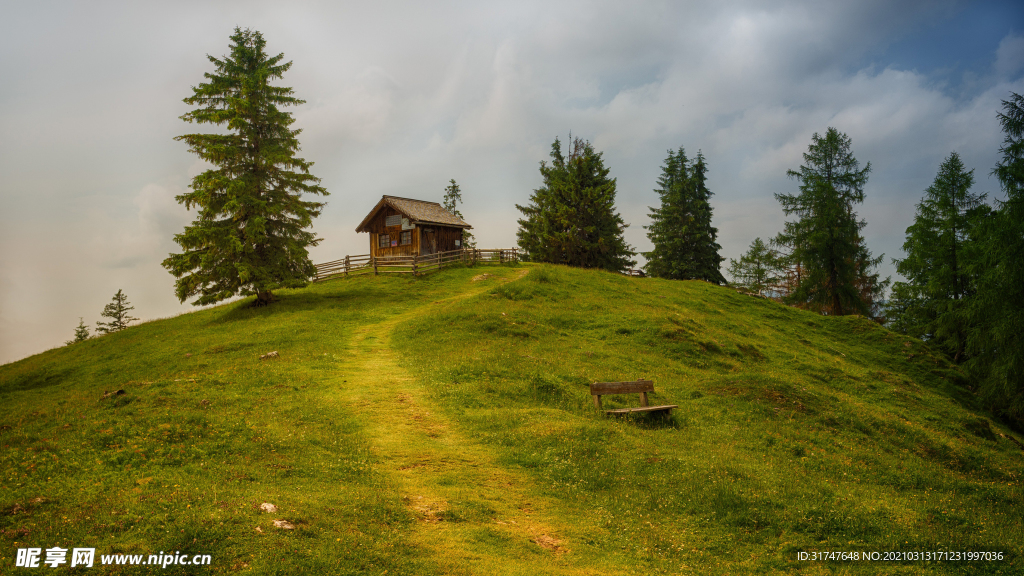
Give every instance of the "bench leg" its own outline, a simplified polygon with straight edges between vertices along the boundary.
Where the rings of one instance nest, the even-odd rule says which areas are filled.
[[[593,398],[596,409],[601,410],[602,408],[601,402],[600,395],[594,395]]]

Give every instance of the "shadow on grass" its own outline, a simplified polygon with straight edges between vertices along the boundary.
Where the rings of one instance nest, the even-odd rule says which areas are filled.
[[[619,416],[605,416],[609,419],[617,419],[625,423],[635,426],[640,429],[653,430],[673,429],[678,430],[683,428],[687,425],[679,418],[670,412],[648,412],[646,413],[638,413],[626,414]]]
[[[251,296],[229,305],[228,309],[208,322],[211,326],[251,320],[257,318],[270,318],[282,315],[322,310],[326,308],[360,308],[372,299],[375,304],[380,304],[382,300],[398,300],[397,298],[373,289],[367,285],[356,288],[348,289],[341,293],[327,293],[315,292],[303,289],[284,291],[275,295],[275,300],[269,305],[260,307],[252,306],[255,298]]]

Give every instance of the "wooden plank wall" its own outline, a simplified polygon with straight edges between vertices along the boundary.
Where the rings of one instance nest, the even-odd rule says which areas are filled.
[[[419,225],[420,233],[421,255],[426,255],[438,252],[446,252],[460,249],[462,246],[456,246],[456,240],[462,240],[462,228],[433,225]]]
[[[371,255],[375,257],[396,256],[411,256],[419,253],[419,235],[417,229],[410,230],[412,234],[412,243],[408,245],[384,248],[379,248],[379,234],[389,234],[392,240],[400,240],[401,226],[386,226],[386,217],[392,215],[401,215],[401,213],[386,204],[366,226],[369,230]]]

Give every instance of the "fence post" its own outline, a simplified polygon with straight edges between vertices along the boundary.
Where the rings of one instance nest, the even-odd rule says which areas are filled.
[[[350,259],[349,255],[346,255],[345,259],[344,268],[344,275],[347,277],[349,273],[350,263]]]
[[[412,272],[415,277],[418,273],[417,272],[418,258],[419,254],[415,254],[414,253],[413,258]]]
[[[374,276],[378,274],[377,264],[377,260],[376,257],[371,255],[371,263],[373,267],[374,272]]]

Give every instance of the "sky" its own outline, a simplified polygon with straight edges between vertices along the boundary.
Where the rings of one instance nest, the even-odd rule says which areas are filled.
[[[191,108],[182,101],[213,67],[206,55],[225,56],[235,26],[262,31],[269,51],[294,63],[281,82],[307,103],[292,108],[304,157],[331,196],[313,229],[323,241],[309,252],[315,263],[368,252],[368,237],[353,230],[383,194],[439,201],[450,178],[459,182],[465,203],[459,206],[482,247],[512,247],[516,241],[518,210],[541,183],[538,163],[548,159],[553,140],[577,136],[592,142],[617,180],[617,209],[629,225],[624,237],[639,252],[652,249],[645,230],[659,172],[670,148],[704,153],[722,256],[737,259],[756,237],[772,238],[786,220],[774,195],[798,189],[786,170],[798,169],[813,135],[834,127],[851,138],[853,155],[872,169],[858,213],[867,223],[863,236],[873,254],[885,254],[882,275],[898,279],[894,268],[917,204],[945,158],[955,150],[975,173],[975,192],[1005,198],[991,172],[999,158],[1001,101],[1024,90],[1024,7],[1012,1],[709,2],[250,2],[0,2],[0,364],[51,349],[72,338],[80,317],[92,328],[115,293],[122,288],[143,322],[194,310],[174,297],[174,278],[159,263],[178,248],[172,238],[196,217],[175,200],[206,167],[174,136],[208,129],[179,120]]]

